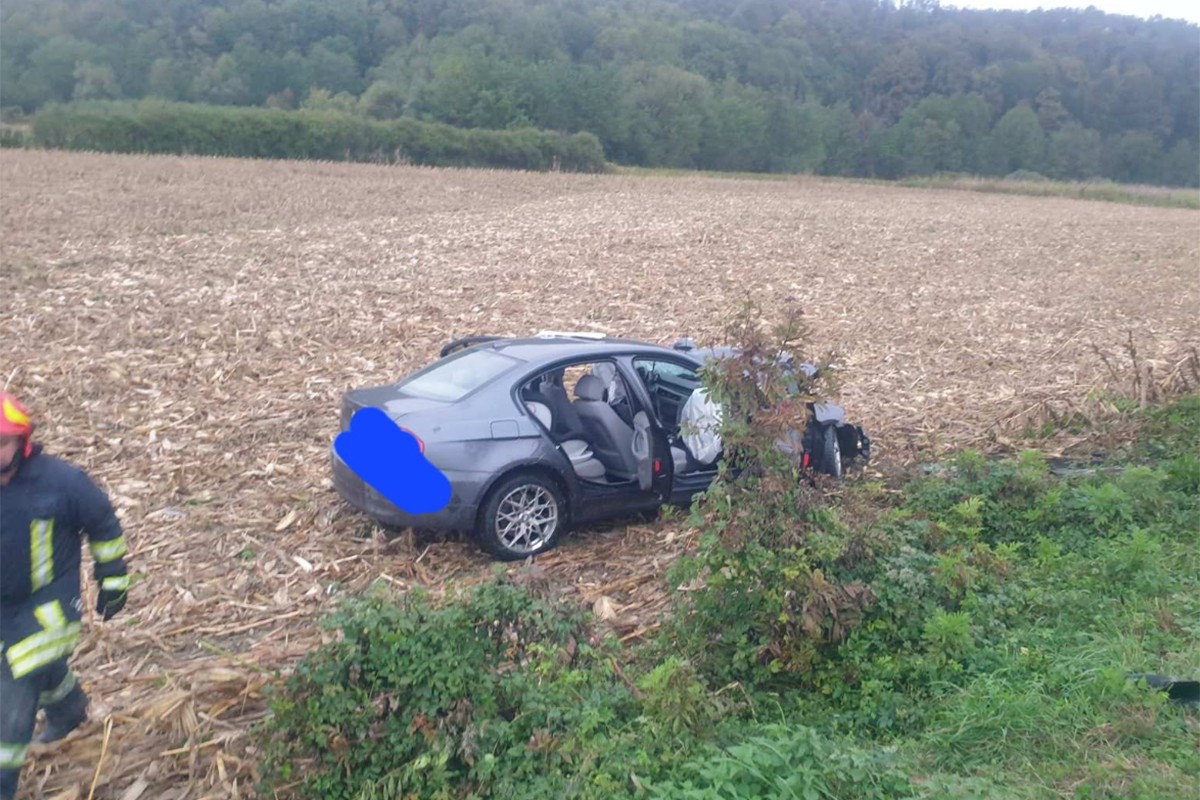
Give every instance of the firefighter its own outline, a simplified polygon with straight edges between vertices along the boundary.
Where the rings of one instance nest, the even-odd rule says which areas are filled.
[[[88,719],[88,698],[67,664],[81,633],[81,533],[86,535],[95,566],[94,575],[99,585],[97,612],[107,621],[124,607],[130,580],[125,559],[126,541],[110,500],[84,471],[47,452],[32,439],[34,427],[27,409],[11,394],[0,391],[0,800],[13,800],[40,706],[45,712],[45,728],[36,741],[40,744],[63,738]]]

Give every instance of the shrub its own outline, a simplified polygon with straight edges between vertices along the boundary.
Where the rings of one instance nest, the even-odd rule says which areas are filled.
[[[12,148],[16,149],[29,147],[32,140],[31,134],[26,128],[4,124],[0,124],[0,148]]]
[[[827,360],[815,364],[818,370],[813,378],[776,360],[780,353],[793,353],[807,345],[807,331],[798,309],[786,309],[784,318],[769,334],[760,327],[761,311],[749,301],[734,318],[728,333],[741,352],[704,368],[702,377],[714,400],[724,408],[721,429],[723,459],[717,479],[693,507],[694,519],[703,532],[696,555],[679,559],[671,574],[672,585],[700,584],[701,591],[677,592],[673,634],[709,679],[720,682],[743,681],[764,687],[810,670],[816,660],[835,649],[875,599],[869,587],[857,581],[838,582],[834,565],[846,548],[846,532],[824,502],[819,481],[802,473],[792,457],[777,446],[792,430],[804,427],[808,403],[827,392],[831,384]]]
[[[605,796],[622,784],[620,768],[606,773],[605,753],[633,740],[622,728],[640,717],[640,707],[631,688],[613,671],[611,645],[594,630],[584,611],[500,577],[435,607],[420,591],[398,597],[381,590],[349,603],[325,624],[340,636],[305,659],[271,698],[272,716],[263,727],[265,785],[274,789],[295,781],[304,795],[351,800],[376,796],[442,798],[473,796],[574,797]]]

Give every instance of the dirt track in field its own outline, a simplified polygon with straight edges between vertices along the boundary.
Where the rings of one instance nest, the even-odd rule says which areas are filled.
[[[428,361],[448,339],[470,334],[585,328],[666,343],[683,334],[704,342],[719,333],[725,312],[748,292],[770,310],[791,294],[805,307],[820,350],[835,349],[845,370],[839,399],[872,435],[881,465],[901,465],[940,447],[1002,445],[1050,410],[1087,409],[1091,390],[1117,387],[1093,345],[1116,361],[1130,332],[1152,380],[1166,380],[1200,338],[1200,212],[1081,201],[789,180],[547,175],[366,166],[3,151],[0,155],[2,327],[6,347],[0,377],[35,410],[46,445],[86,467],[112,493],[128,529],[133,567],[146,573],[123,616],[107,626],[90,619],[74,664],[98,705],[94,721],[75,738],[31,757],[22,796],[87,797],[99,765],[96,798],[155,798],[249,797],[245,727],[261,717],[261,667],[282,667],[320,641],[314,618],[337,597],[380,578],[402,586],[474,580],[486,574],[488,562],[464,542],[383,541],[366,520],[341,505],[327,481],[327,448],[337,429],[337,396],[348,387],[390,381]],[[579,536],[538,562],[587,601],[610,597],[621,634],[637,637],[663,602],[657,579],[687,538],[675,524],[621,524]]]

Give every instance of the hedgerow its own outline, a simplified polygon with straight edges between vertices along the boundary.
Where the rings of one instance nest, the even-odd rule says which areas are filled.
[[[569,134],[531,129],[504,130],[464,129],[406,118],[382,121],[330,110],[287,110],[204,105],[152,100],[136,101],[93,101],[48,105],[32,116],[32,131],[27,142],[39,147],[121,153],[195,155],[279,159],[297,159],[513,169],[540,171],[601,172],[607,169],[602,145],[594,135],[584,132]]]

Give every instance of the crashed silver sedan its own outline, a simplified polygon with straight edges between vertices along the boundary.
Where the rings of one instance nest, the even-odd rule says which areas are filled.
[[[331,446],[333,485],[344,500],[387,527],[468,532],[485,551],[502,560],[522,559],[552,549],[572,525],[658,509],[662,504],[685,505],[711,484],[720,463],[719,408],[707,397],[698,372],[707,361],[733,351],[695,348],[684,340],[671,347],[595,334],[547,331],[524,339],[475,335],[446,344],[436,361],[392,384],[346,391],[341,402],[341,431],[347,430],[355,413],[364,408],[379,409],[417,440],[423,457],[448,479],[451,489],[448,505],[434,513],[409,514],[384,497],[351,470]],[[840,477],[846,460],[869,457],[870,440],[860,427],[847,424],[839,406],[814,403],[805,432],[795,435],[801,450],[792,455],[807,468]]]

